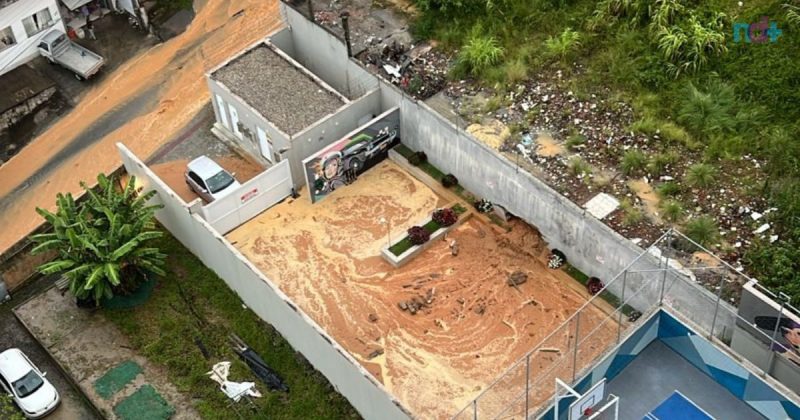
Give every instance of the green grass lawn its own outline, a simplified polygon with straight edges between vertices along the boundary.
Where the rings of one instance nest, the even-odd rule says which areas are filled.
[[[167,276],[160,280],[149,300],[141,306],[130,310],[104,310],[103,314],[120,328],[130,339],[135,349],[148,359],[166,368],[172,382],[195,401],[195,406],[205,419],[228,419],[236,417],[227,405],[227,398],[206,374],[214,363],[224,360],[232,362],[230,381],[254,381],[264,396],[255,400],[258,410],[252,413],[244,411],[246,418],[263,419],[336,419],[359,418],[358,414],[349,404],[347,400],[335,391],[325,378],[294,350],[274,328],[260,320],[251,310],[244,308],[241,300],[226,284],[174,238],[168,233],[156,243],[168,257],[166,266]],[[256,351],[286,382],[290,389],[289,394],[270,392],[238,358],[228,344],[227,337],[231,333],[237,334]],[[199,347],[200,341],[211,355],[207,361]]]

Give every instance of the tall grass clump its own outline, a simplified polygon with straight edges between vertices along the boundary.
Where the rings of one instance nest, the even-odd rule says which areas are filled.
[[[556,57],[562,61],[566,59],[568,55],[581,45],[581,37],[580,33],[570,28],[566,28],[556,37],[551,36],[546,40],[544,44],[548,55],[552,57]]]
[[[685,180],[687,184],[693,187],[705,188],[710,186],[714,181],[716,177],[717,171],[712,165],[705,163],[700,163],[690,166],[686,173]]]
[[[459,54],[456,64],[460,71],[474,75],[480,75],[493,66],[497,65],[503,57],[505,52],[497,39],[493,36],[489,36],[480,34],[480,30],[476,29],[463,47]]]

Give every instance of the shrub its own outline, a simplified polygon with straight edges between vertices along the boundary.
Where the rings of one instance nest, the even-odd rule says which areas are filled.
[[[548,268],[555,269],[559,268],[567,262],[567,259],[564,253],[557,249],[551,251],[550,256],[548,260]]]
[[[736,100],[732,88],[723,82],[713,82],[709,84],[706,92],[701,91],[690,82],[684,92],[683,99],[678,110],[678,121],[695,135],[706,139],[715,133],[728,132],[734,128],[736,121],[733,115],[733,110]]]
[[[684,209],[682,205],[679,201],[675,200],[665,200],[661,205],[662,214],[665,220],[669,222],[674,223],[678,222],[682,219],[683,215]]]
[[[527,78],[527,67],[524,62],[520,59],[516,59],[505,64],[504,68],[505,72],[506,82],[510,84],[515,84],[521,82]]]
[[[444,227],[452,226],[458,219],[458,217],[453,209],[449,208],[444,208],[435,210],[432,215],[432,220],[441,226]]]
[[[409,163],[414,166],[418,166],[422,164],[427,162],[427,155],[422,151],[418,151],[414,153],[407,159]]]
[[[458,58],[458,65],[469,73],[476,75],[480,74],[490,67],[498,63],[504,55],[504,51],[495,37],[491,36],[479,35],[476,30],[474,33],[463,47]]]
[[[407,230],[409,241],[414,245],[420,245],[426,243],[430,238],[430,232],[423,227],[419,226],[413,226]]]
[[[627,176],[640,171],[644,168],[647,162],[647,159],[643,152],[635,149],[632,149],[625,152],[621,161],[620,168],[623,174]]]
[[[709,186],[713,183],[716,176],[716,169],[709,164],[699,163],[691,166],[688,170],[686,176],[686,183],[691,186],[696,187],[704,188]]]
[[[452,174],[449,173],[442,177],[441,181],[442,185],[446,188],[449,188],[458,185],[458,179]]]
[[[686,223],[685,232],[684,232],[689,238],[701,245],[706,246],[714,242],[718,236],[718,230],[716,222],[713,218],[707,215],[702,215]]]
[[[643,221],[645,216],[643,211],[639,207],[632,205],[626,208],[625,207],[622,224],[629,227],[637,224]]]
[[[583,146],[587,140],[585,136],[580,134],[576,134],[569,137],[566,142],[566,146],[569,150],[573,151]]]
[[[647,165],[647,170],[652,176],[656,176],[660,175],[665,171],[666,167],[677,162],[679,158],[677,154],[673,152],[667,153],[659,153],[651,156]]]
[[[575,49],[581,45],[581,37],[580,33],[575,31],[570,28],[565,28],[563,32],[556,37],[550,36],[545,42],[545,46],[547,53],[551,56],[555,56],[563,60]]]
[[[656,188],[656,192],[659,196],[663,198],[665,197],[669,197],[677,195],[681,192],[681,188],[679,184],[673,181],[670,181],[659,184]]]
[[[485,199],[479,199],[481,200],[477,200],[474,204],[475,208],[481,213],[487,213],[493,210],[493,204],[489,201]]]
[[[578,177],[591,174],[592,173],[591,166],[579,156],[575,156],[569,160],[568,165],[569,170],[572,175]]]

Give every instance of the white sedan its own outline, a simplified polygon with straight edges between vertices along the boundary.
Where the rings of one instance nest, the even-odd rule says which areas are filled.
[[[191,189],[209,203],[226,195],[234,191],[242,185],[234,178],[234,176],[209,157],[205,156],[201,156],[188,163],[185,175],[185,180]]]
[[[60,402],[59,394],[50,382],[45,378],[46,374],[40,371],[27,357],[21,350],[14,348],[0,352],[0,383],[7,393],[9,393],[27,418],[36,419],[43,417],[53,411]]]

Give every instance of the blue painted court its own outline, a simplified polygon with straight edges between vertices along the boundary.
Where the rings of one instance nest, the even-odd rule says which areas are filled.
[[[708,414],[701,408],[678,391],[676,391],[650,412],[645,415],[643,420],[714,420],[714,418]]]

